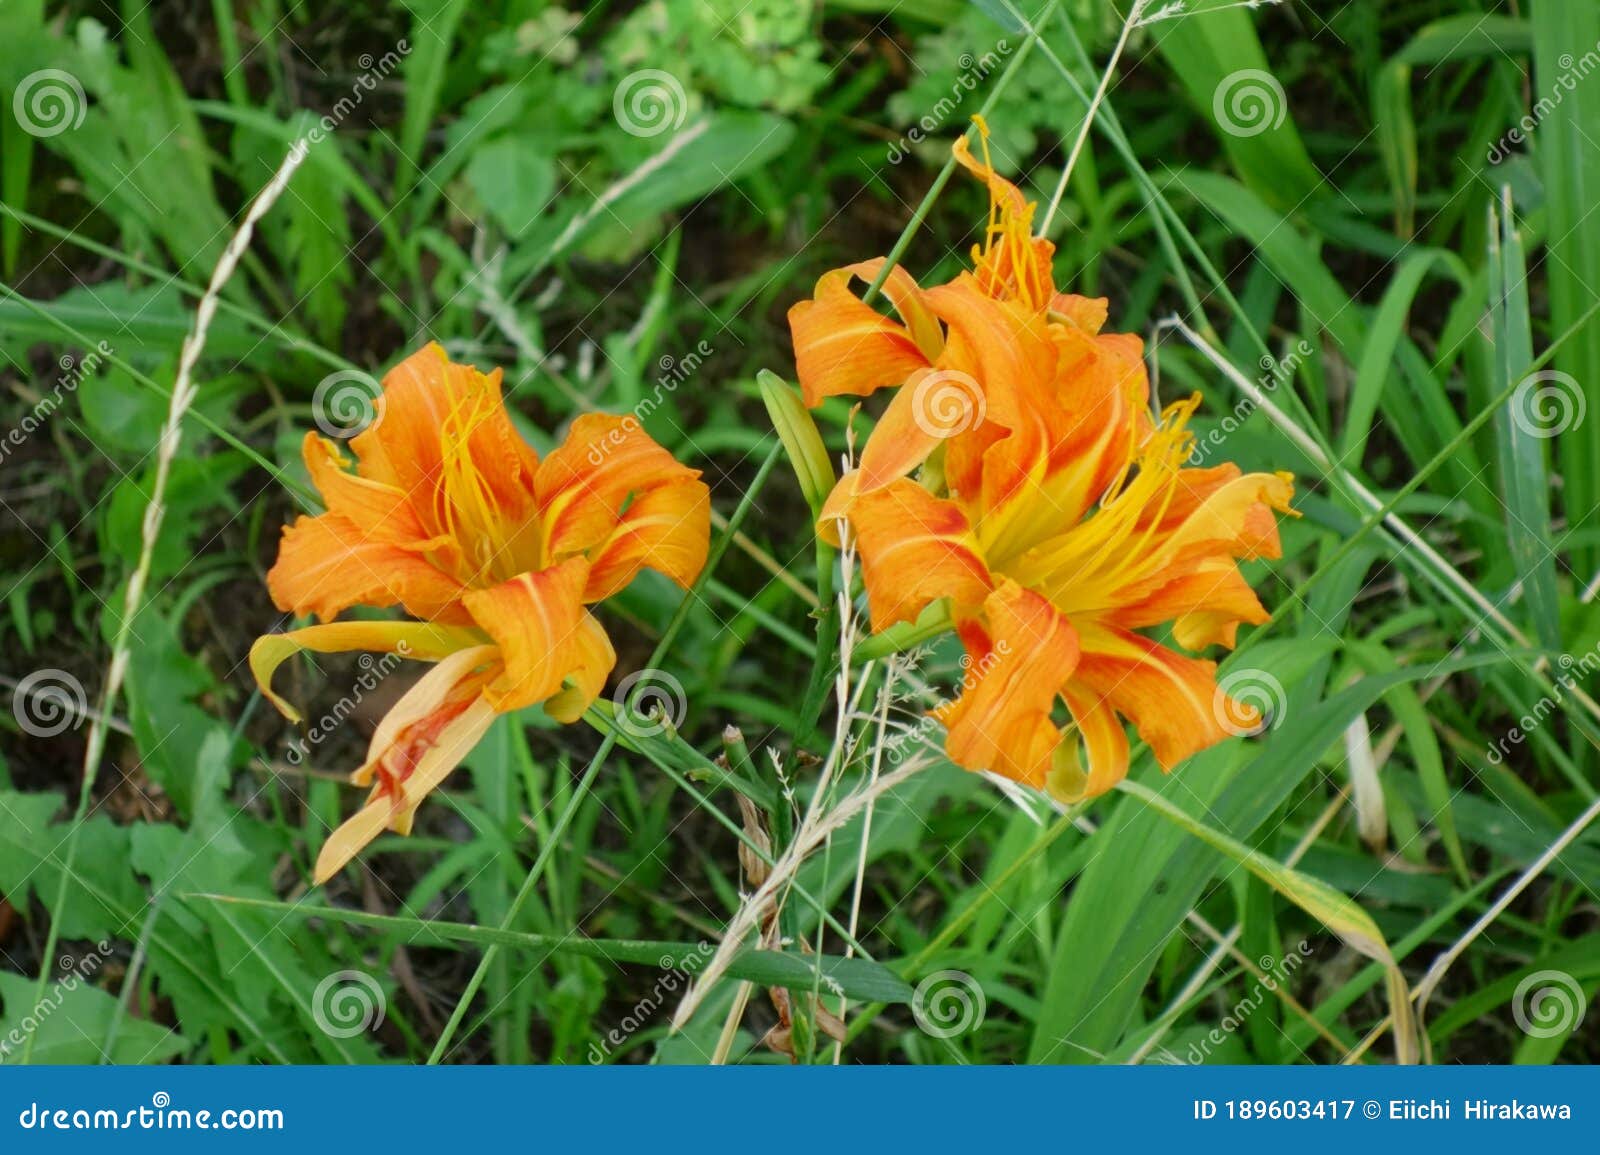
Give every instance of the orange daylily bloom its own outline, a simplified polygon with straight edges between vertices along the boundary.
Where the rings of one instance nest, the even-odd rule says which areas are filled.
[[[1217,687],[1215,663],[1166,646],[1138,631],[1170,623],[1173,642],[1186,651],[1233,645],[1239,624],[1266,621],[1266,612],[1239,570],[1239,561],[1281,555],[1274,511],[1291,512],[1292,478],[1287,474],[1243,474],[1235,465],[1190,468],[1192,397],[1153,418],[1140,338],[1102,331],[1107,303],[1056,292],[1051,274],[1052,245],[1031,233],[1034,205],[960,141],[954,146],[958,161],[988,184],[992,203],[985,241],[974,249],[974,269],[927,290],[897,267],[884,282],[898,322],[867,306],[849,288],[849,280],[876,276],[883,262],[866,262],[824,275],[813,297],[790,310],[799,380],[809,405],[833,395],[897,389],[862,451],[859,468],[843,477],[824,506],[819,531],[832,537],[847,520],[861,558],[873,630],[914,620],[936,602],[945,602],[972,664],[960,698],[935,712],[947,727],[946,753],[965,768],[991,770],[1069,801],[1104,793],[1128,773],[1128,720],[1167,770],[1258,717]],[[1058,703],[1071,719],[1065,728],[1056,721]]]
[[[373,423],[349,442],[357,463],[352,473],[336,444],[310,432],[303,445],[304,460],[328,510],[285,527],[277,561],[267,576],[269,591],[281,611],[316,615],[324,623],[258,639],[250,653],[250,666],[264,694],[293,722],[301,715],[270,688],[275,668],[296,652],[376,651],[434,663],[378,724],[354,782],[373,787],[366,807],[331,834],[316,860],[316,882],[327,880],[385,828],[408,834],[418,805],[467,755],[498,714],[540,703],[557,722],[575,722],[598,696],[617,659],[606,632],[587,607],[622,589],[645,566],[688,588],[705,564],[709,538],[709,493],[698,472],[680,464],[632,419],[589,413],[575,420],[565,442],[542,461],[515,430],[502,399],[500,370],[488,374],[452,361],[432,343],[385,376]],[[418,621],[334,621],[338,613],[355,606],[401,607]]]

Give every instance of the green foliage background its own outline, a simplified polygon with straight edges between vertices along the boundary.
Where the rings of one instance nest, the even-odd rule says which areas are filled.
[[[984,196],[946,162],[971,112],[987,106],[998,164],[1046,203],[1122,32],[1126,11],[1088,2],[6,3],[0,9],[0,1059],[35,1062],[707,1062],[741,982],[723,982],[682,1033],[667,1028],[699,943],[714,941],[741,903],[740,839],[752,840],[733,794],[767,810],[764,834],[784,850],[789,792],[803,804],[833,728],[805,687],[824,686],[835,623],[814,613],[820,576],[809,512],[759,398],[756,373],[793,374],[783,314],[817,275],[905,242],[905,262],[927,279],[952,273],[983,220]],[[791,992],[797,1061],[837,1056],[813,1011],[848,996],[843,1062],[1390,1061],[1395,1045],[1374,1031],[1423,1003],[1418,1038],[1435,1061],[1596,1061],[1600,1012],[1526,1027],[1536,993],[1554,983],[1580,1008],[1600,987],[1600,8],[1555,0],[1244,7],[1218,1],[1133,29],[1113,70],[1052,229],[1059,283],[1111,299],[1111,327],[1145,334],[1163,397],[1205,394],[1199,427],[1245,468],[1292,468],[1303,518],[1285,528],[1285,558],[1252,573],[1274,620],[1252,633],[1230,669],[1279,691],[1271,730],[1196,757],[1165,780],[1143,757],[1133,787],[1066,816],[938,763],[859,818],[804,864],[784,912],[782,948],[740,956],[750,1006],[726,1050],[738,1062],[787,1062],[761,1036],[779,1021],[767,988]],[[316,386],[331,373],[380,373],[425,338],[481,365],[503,365],[526,437],[543,453],[586,408],[640,412],[663,444],[704,471],[731,547],[688,603],[665,581],[638,582],[608,609],[619,673],[658,663],[682,684],[688,713],[674,733],[645,742],[551,725],[537,709],[502,720],[424,812],[416,837],[386,839],[319,894],[307,889],[324,832],[354,805],[343,781],[385,700],[387,680],[302,761],[242,666],[251,638],[282,626],[263,588],[280,526],[296,512]],[[192,312],[246,205],[295,140],[319,137],[224,294],[169,481],[146,596],[124,621],[172,381]],[[617,94],[641,69],[667,73],[680,95],[665,131],[637,135],[620,122]],[[15,110],[42,70],[70,76],[81,122],[30,133]],[[20,688],[42,670],[82,688],[59,731],[32,732]],[[332,658],[296,671],[292,694],[330,708],[368,669]],[[978,1018],[958,1031],[927,1030],[928,981],[958,971]],[[330,979],[382,1000],[382,1021],[327,1030]],[[1159,324],[1176,315],[1278,406],[1272,419],[1192,343]],[[1251,77],[1268,120],[1230,131],[1225,96]],[[948,641],[932,645],[918,677],[947,688],[960,676]],[[843,789],[868,779],[875,729],[859,725]],[[96,714],[117,637],[131,656],[120,696]],[[96,725],[106,734],[81,822],[74,807]],[[848,406],[830,403],[817,418],[836,455],[845,445]],[[1567,415],[1554,432],[1526,383],[1533,373]],[[1463,948],[1420,1001],[1431,964],[1454,944]],[[926,701],[893,705],[914,728]]]

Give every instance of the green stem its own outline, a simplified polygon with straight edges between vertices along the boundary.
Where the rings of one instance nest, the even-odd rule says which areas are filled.
[[[650,668],[658,667],[684,625],[703,587],[728,549],[782,452],[780,443],[770,451],[744,495],[721,536],[713,547],[699,576],[680,602],[647,663]],[[585,770],[572,796],[555,823],[499,927],[503,931],[509,931],[520,916],[544,869],[587,796],[598,773],[617,741],[617,735],[614,731],[606,736]],[[472,1001],[499,954],[499,944],[491,944],[485,951],[427,1060],[428,1065],[438,1064],[445,1055]]]

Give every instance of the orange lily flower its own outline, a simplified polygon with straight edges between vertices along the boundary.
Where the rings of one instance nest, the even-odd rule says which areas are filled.
[[[1239,570],[1238,561],[1281,555],[1274,511],[1291,512],[1292,478],[1286,473],[1245,475],[1234,465],[1187,468],[1193,438],[1185,428],[1199,397],[1174,404],[1155,420],[1138,336],[1102,332],[1107,302],[1057,293],[1051,276],[1052,244],[1031,234],[1034,205],[961,142],[954,147],[958,161],[988,184],[992,203],[985,242],[974,249],[974,269],[929,290],[895,267],[884,283],[898,322],[865,305],[849,288],[850,278],[876,276],[881,260],[824,274],[813,297],[790,310],[799,379],[808,402],[898,387],[862,451],[859,468],[843,477],[824,507],[818,532],[836,538],[840,519],[849,522],[859,552],[874,631],[917,619],[932,604],[944,601],[972,664],[959,698],[934,712],[947,727],[946,752],[960,766],[994,771],[1070,802],[1105,792],[1128,773],[1127,719],[1166,769],[1257,721],[1258,713],[1219,690],[1214,663],[1159,643],[1137,631],[1170,623],[1172,639],[1184,650],[1233,645],[1239,624],[1266,621],[1266,612]],[[1072,719],[1064,728],[1055,720],[1058,702]]]
[[[250,653],[250,667],[264,694],[293,722],[300,714],[270,688],[275,668],[296,652],[376,651],[436,663],[384,716],[352,781],[373,787],[366,806],[329,836],[316,862],[316,883],[329,879],[385,828],[409,834],[417,807],[467,755],[498,714],[540,703],[557,722],[575,722],[599,695],[617,658],[605,630],[587,608],[623,588],[646,565],[688,588],[705,564],[709,537],[709,491],[697,472],[678,463],[630,418],[588,413],[575,420],[564,444],[541,461],[514,428],[501,396],[501,375],[450,362],[441,346],[431,343],[385,376],[373,423],[349,442],[357,461],[352,473],[336,444],[310,432],[302,445],[305,462],[328,510],[287,525],[267,585],[279,610],[316,616],[324,623],[258,639]],[[334,621],[341,611],[357,606],[402,607],[418,621]]]

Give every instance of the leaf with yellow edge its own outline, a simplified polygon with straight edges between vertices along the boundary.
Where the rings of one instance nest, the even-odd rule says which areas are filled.
[[[1414,1063],[1418,1060],[1416,1031],[1408,987],[1383,934],[1371,917],[1351,898],[1327,884],[1268,857],[1191,816],[1162,795],[1137,782],[1124,779],[1117,788],[1143,802],[1180,827],[1242,865],[1290,901],[1318,919],[1350,947],[1384,966],[1395,1031],[1397,1058],[1400,1063]]]

